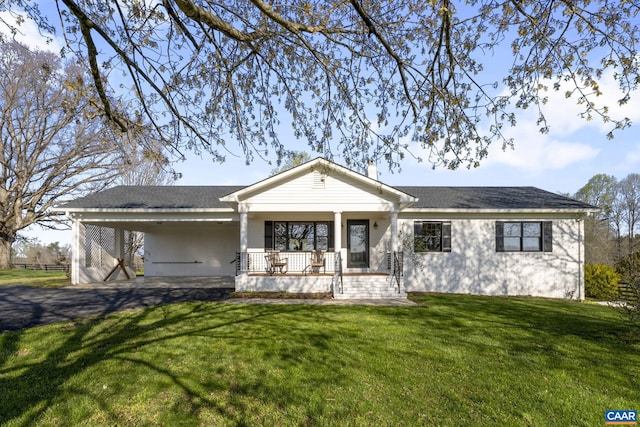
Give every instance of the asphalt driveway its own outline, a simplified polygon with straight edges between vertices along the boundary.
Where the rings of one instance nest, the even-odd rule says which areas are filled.
[[[129,284],[120,284],[75,286],[53,289],[47,289],[24,286],[0,286],[0,332],[4,332],[63,321],[67,321],[92,315],[102,315],[126,309],[162,305],[176,302],[197,301],[219,301],[227,299],[233,288],[205,283],[201,285],[190,283],[182,285],[173,284],[169,286],[138,286],[129,282]]]
[[[71,320],[93,315],[102,315],[126,309],[163,305],[177,302],[200,301],[224,301],[232,303],[255,304],[301,304],[330,305],[417,306],[414,301],[399,299],[349,300],[321,299],[237,299],[229,298],[234,289],[234,281],[232,277],[184,277],[138,278],[132,281],[84,284],[52,289],[23,286],[0,286],[0,333],[9,331],[58,322]]]

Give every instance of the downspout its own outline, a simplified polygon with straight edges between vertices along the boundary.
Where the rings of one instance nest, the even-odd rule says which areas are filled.
[[[240,254],[238,262],[239,262],[240,272],[241,274],[248,273],[249,268],[248,261],[248,214],[246,209],[243,204],[238,204],[238,208],[240,220]]]
[[[578,274],[578,298],[579,302],[584,300],[583,292],[584,284],[584,271],[583,248],[584,244],[583,237],[583,228],[582,226],[583,222],[581,218],[577,218],[578,230],[578,235],[579,239],[578,254],[579,265]]]

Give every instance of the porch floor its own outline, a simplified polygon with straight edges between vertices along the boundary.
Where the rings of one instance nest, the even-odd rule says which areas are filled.
[[[250,276],[267,277],[291,277],[324,276],[328,276],[330,277],[334,275],[334,273],[310,273],[306,274],[299,272],[276,273],[272,275],[265,272],[255,272],[247,274]],[[376,276],[382,276],[384,277],[389,275],[388,273],[374,272],[344,272],[343,276],[355,277],[356,276],[369,276],[367,277]]]

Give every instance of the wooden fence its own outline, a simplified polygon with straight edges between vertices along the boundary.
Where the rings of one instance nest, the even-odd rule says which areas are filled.
[[[631,302],[637,302],[640,298],[640,286],[633,286],[629,284],[623,284],[625,283],[619,285],[618,291],[620,299],[624,301]]]
[[[17,269],[37,270],[50,271],[58,271],[69,272],[71,266],[67,264],[36,264],[20,263],[16,263],[12,266]]]

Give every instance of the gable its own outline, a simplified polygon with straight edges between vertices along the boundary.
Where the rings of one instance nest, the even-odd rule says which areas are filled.
[[[386,191],[382,185],[375,185],[355,179],[334,169],[319,170],[310,168],[281,181],[276,181],[269,185],[243,194],[237,201],[248,206],[252,212],[267,211],[284,211],[295,212],[312,210],[335,211],[389,211],[400,202],[400,197],[396,194]]]
[[[313,210],[334,211],[391,211],[415,203],[416,198],[402,191],[322,158],[317,158],[311,161],[225,196],[221,200],[232,205],[243,204],[247,210],[255,212],[277,212],[281,211],[300,212]]]

